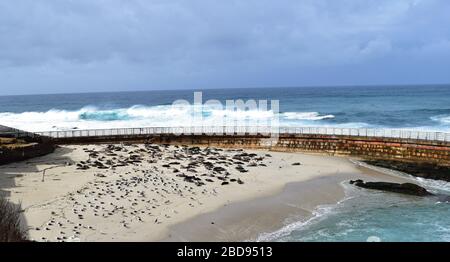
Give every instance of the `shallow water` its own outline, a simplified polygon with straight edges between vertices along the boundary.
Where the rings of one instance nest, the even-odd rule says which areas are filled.
[[[322,206],[317,209],[311,219],[292,223],[278,231],[261,235],[259,241],[323,241],[338,242],[355,241],[418,242],[450,241],[450,202],[440,202],[438,197],[417,197],[357,188],[347,183],[343,183],[347,197],[336,205]],[[416,182],[436,193],[448,192],[448,186],[439,190],[434,182],[429,181],[422,182],[416,179]],[[445,185],[444,181],[438,182]],[[429,186],[430,182],[434,187]]]

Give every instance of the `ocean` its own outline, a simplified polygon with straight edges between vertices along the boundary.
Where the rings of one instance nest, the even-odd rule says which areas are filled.
[[[281,126],[315,126],[373,128],[402,128],[435,131],[450,131],[450,86],[382,86],[360,87],[320,87],[247,89],[203,90],[203,102],[213,99],[218,100],[224,104],[226,100],[242,99],[243,101],[256,100],[279,100],[279,111],[257,109],[232,112],[225,108],[221,109],[202,107],[203,125],[221,125],[226,117],[237,119],[265,119],[276,115]],[[192,117],[196,109],[193,104],[194,90],[171,90],[165,91],[103,93],[68,94],[18,96],[0,96],[0,124],[30,131],[42,131],[125,127],[178,126],[200,125]],[[193,106],[182,108],[174,108],[171,103],[180,99],[188,100]]]
[[[258,239],[260,241],[293,242],[405,242],[450,242],[450,220],[446,218],[450,217],[450,204],[439,197],[418,197],[357,188],[351,185],[347,181],[342,183],[346,197],[337,204],[321,206],[314,210],[312,218],[288,224],[281,229],[274,232],[262,233]],[[413,183],[419,184],[435,194],[450,195],[450,183],[443,181],[432,180],[414,177],[397,171],[381,170],[394,176],[406,177],[413,180]]]
[[[236,111],[207,107],[202,108],[203,121],[210,125],[218,125],[226,117],[249,119],[263,119],[277,115],[282,126],[319,126],[344,127],[395,128],[450,132],[450,86],[382,86],[360,87],[321,87],[203,90],[203,101],[214,99],[224,102],[231,99],[254,100],[279,100],[279,112],[258,110]],[[450,241],[450,205],[435,198],[418,198],[358,189],[343,183],[347,197],[336,205],[318,207],[311,219],[289,224],[277,231],[262,234],[259,240],[264,241]],[[184,108],[175,108],[171,105],[175,100],[184,99],[193,103],[194,90],[71,94],[15,96],[0,96],[0,124],[30,131],[40,131],[128,127],[173,126],[198,125],[191,116],[196,109],[195,105]],[[416,182],[432,191],[450,194],[450,184],[443,181],[435,181],[414,178]],[[396,173],[392,175],[407,175]]]

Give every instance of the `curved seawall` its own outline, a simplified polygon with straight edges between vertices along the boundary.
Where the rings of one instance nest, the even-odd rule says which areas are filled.
[[[118,143],[122,142],[137,143],[143,143],[145,142],[167,144],[182,144],[225,147],[236,147],[254,149],[268,149],[276,151],[303,152],[325,153],[332,155],[342,155],[355,156],[370,159],[382,159],[434,163],[439,165],[450,166],[450,142],[442,141],[432,141],[428,140],[354,136],[347,135],[343,136],[331,135],[299,134],[280,134],[277,140],[270,139],[268,136],[258,135],[216,135],[200,134],[196,135],[190,134],[179,135],[171,134],[154,134],[150,135],[120,135],[76,137],[53,138],[54,142],[58,144],[78,144],[101,143]]]

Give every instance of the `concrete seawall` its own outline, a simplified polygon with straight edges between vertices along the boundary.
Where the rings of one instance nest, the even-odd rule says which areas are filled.
[[[79,144],[102,143],[117,143],[121,142],[136,143],[140,143],[149,142],[153,143],[182,144],[225,147],[235,147],[253,149],[268,149],[276,151],[297,152],[305,152],[324,153],[332,155],[342,155],[355,156],[368,159],[396,160],[433,163],[444,166],[450,166],[450,142],[409,139],[351,136],[322,135],[302,134],[281,134],[277,142],[271,141],[267,137],[260,135],[183,135],[160,134],[158,135],[135,135],[103,136],[60,138],[52,139],[57,144]]]

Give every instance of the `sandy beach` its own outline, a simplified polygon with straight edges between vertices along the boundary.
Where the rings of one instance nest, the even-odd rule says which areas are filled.
[[[408,182],[406,178],[401,178],[378,172],[362,167],[357,167],[351,172],[338,172],[300,181],[287,183],[281,190],[273,194],[244,201],[234,202],[217,210],[199,215],[186,221],[170,227],[168,236],[162,241],[205,241],[205,238],[209,241],[266,241],[264,234],[274,232],[294,222],[305,221],[312,217],[315,210],[318,206],[333,205],[346,197],[342,183],[354,179],[363,179],[367,181]],[[346,164],[351,163],[345,158],[337,158]],[[326,157],[321,161],[326,161],[330,157]]]
[[[232,241],[253,240],[262,232],[270,232],[281,227],[291,219],[307,218],[318,205],[336,203],[345,196],[340,182],[354,178],[379,179],[383,175],[358,167],[347,158],[331,156],[235,149],[202,148],[191,146],[118,144],[114,145],[84,145],[62,146],[50,155],[0,167],[0,192],[15,203],[21,203],[24,213],[24,225],[28,230],[30,239],[38,241]],[[385,175],[384,180],[397,180]]]

